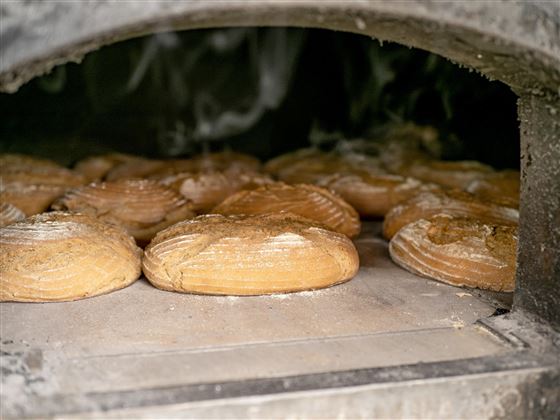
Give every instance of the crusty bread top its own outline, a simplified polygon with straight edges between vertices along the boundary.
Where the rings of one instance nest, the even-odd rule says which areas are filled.
[[[102,222],[95,218],[84,214],[62,211],[55,211],[31,216],[24,220],[2,228],[0,238],[0,243],[5,245],[9,244],[16,245],[32,245],[38,242],[60,242],[61,240],[80,237],[86,237],[89,235],[101,235],[118,241],[134,250],[136,253],[137,248],[133,239],[124,229],[119,226]]]
[[[26,217],[24,213],[20,209],[15,206],[11,204],[3,201],[0,205],[0,227],[3,227],[24,219]]]
[[[402,227],[409,223],[419,219],[431,217],[441,212],[445,212],[456,217],[464,217],[477,218],[483,221],[509,225],[517,225],[519,214],[517,209],[511,206],[511,202],[495,197],[491,199],[483,199],[467,192],[457,189],[448,190],[437,190],[422,192],[395,206],[388,212],[384,221],[383,230],[384,236],[389,239]]]
[[[286,212],[249,216],[236,215],[226,216],[215,214],[200,215],[195,218],[178,223],[158,233],[148,248],[156,244],[181,235],[202,234],[214,237],[223,237],[234,236],[238,238],[245,238],[249,241],[260,241],[264,238],[288,232],[301,235],[314,229],[328,232],[330,236],[347,238],[343,235],[332,231],[320,223],[309,219]]]
[[[87,212],[100,217],[104,216],[111,217],[129,224],[149,224],[161,222],[169,213],[188,205],[187,200],[175,191],[153,180],[135,179],[120,179],[122,180],[94,183],[68,191],[64,196],[60,198],[53,204],[53,208]],[[191,211],[190,216],[194,215]]]
[[[304,184],[289,185],[280,182],[262,186],[258,188],[239,192],[229,197],[216,207],[211,212],[228,215],[235,214],[259,214],[286,211],[311,219],[319,221],[335,231],[345,234],[350,237],[358,236],[360,229],[359,215],[350,205],[337,195],[323,188],[314,185]]]

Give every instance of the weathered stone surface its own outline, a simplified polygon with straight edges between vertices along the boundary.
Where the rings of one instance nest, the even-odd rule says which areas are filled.
[[[517,91],[525,89],[537,92],[549,90],[557,93],[560,87],[560,6],[551,2],[436,2],[421,1],[393,2],[363,1],[323,2],[315,0],[289,1],[266,0],[217,2],[200,0],[177,2],[96,0],[87,2],[6,2],[0,11],[2,20],[1,39],[2,61],[0,65],[0,89],[12,93],[21,85],[35,76],[46,73],[56,65],[71,61],[78,61],[88,52],[117,41],[159,31],[228,26],[284,26],[317,27],[360,33],[374,37],[428,50],[475,69],[489,77],[501,80],[509,84]]]

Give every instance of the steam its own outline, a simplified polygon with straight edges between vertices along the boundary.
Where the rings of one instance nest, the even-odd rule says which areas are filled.
[[[279,28],[235,28],[231,29],[218,29],[197,34],[199,39],[172,32],[153,35],[145,41],[140,56],[135,61],[133,70],[124,88],[123,95],[129,94],[137,90],[146,78],[150,78],[159,94],[163,95],[171,115],[166,115],[167,120],[162,123],[162,131],[158,140],[161,150],[173,156],[188,152],[195,143],[205,143],[222,139],[242,133],[257,123],[267,111],[279,108],[289,88],[304,37],[303,30]],[[219,67],[213,69],[208,83],[195,84],[192,80],[196,71],[209,62],[220,62]],[[248,52],[246,61],[238,63],[239,55],[234,53],[245,47]],[[236,77],[245,69],[244,85],[239,85]],[[233,94],[236,100],[224,100]]]

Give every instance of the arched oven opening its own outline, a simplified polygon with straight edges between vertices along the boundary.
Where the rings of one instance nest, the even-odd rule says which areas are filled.
[[[43,416],[92,413],[122,416],[161,415],[272,417],[378,416],[405,417],[456,416],[553,416],[560,400],[557,384],[560,368],[554,355],[558,345],[560,256],[560,137],[558,87],[560,71],[553,53],[559,51],[557,7],[526,6],[516,14],[486,6],[431,6],[418,2],[394,6],[303,2],[280,7],[277,2],[233,2],[228,5],[189,5],[112,6],[94,3],[82,8],[70,5],[6,7],[3,11],[2,109],[0,153],[23,153],[51,159],[69,167],[91,156],[115,153],[140,156],[144,166],[227,151],[251,155],[265,162],[303,148],[375,171],[433,182],[424,172],[424,162],[471,161],[455,175],[470,194],[485,176],[465,182],[473,165],[481,172],[520,180],[518,248],[514,292],[455,287],[438,281],[389,255],[382,214],[362,212],[362,234],[354,240],[360,256],[360,272],[347,283],[316,291],[248,297],[177,294],[154,289],[145,278],[115,293],[67,303],[2,303],[2,409],[9,416]],[[290,172],[268,171],[287,183],[308,182],[310,160]],[[447,188],[458,187],[449,172],[435,180]],[[372,200],[351,196],[354,207]],[[65,25],[73,25],[75,33],[64,34]],[[522,27],[532,35],[521,42]],[[505,206],[515,213],[518,202]]]

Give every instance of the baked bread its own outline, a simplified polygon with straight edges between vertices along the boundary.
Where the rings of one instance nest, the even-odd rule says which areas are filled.
[[[26,217],[24,213],[19,209],[11,204],[3,201],[0,205],[0,227],[3,227],[24,219]]]
[[[363,172],[374,175],[386,174],[386,171],[382,168],[379,160],[373,157],[356,154],[344,157],[334,153],[327,154],[323,154],[306,157],[283,167],[275,175],[277,179],[290,184],[297,184],[302,183],[313,184],[321,182],[326,176],[330,176],[337,173],[344,173]]]
[[[323,188],[306,184],[300,184],[293,186],[282,183],[275,183],[262,186],[252,190],[241,191],[233,194],[212,210],[212,213],[227,215],[254,215],[286,211],[321,223],[330,229],[351,237],[357,236],[360,231],[360,221],[358,213],[347,203],[339,197]]]
[[[219,171],[242,172],[259,172],[261,169],[261,162],[255,157],[246,154],[230,151],[224,151],[220,152],[216,152],[201,154],[192,157],[191,160],[195,166],[192,170],[195,171]]]
[[[223,171],[185,172],[162,177],[155,177],[162,184],[168,186],[179,193],[191,203],[191,208],[196,212],[200,214],[209,212],[217,205],[231,195],[242,190],[255,188],[259,186],[274,182],[270,176],[253,172],[239,172],[235,171]]]
[[[171,189],[152,180],[132,179],[125,179],[111,182],[95,183],[69,191],[52,205],[55,210],[68,210],[91,215],[103,221],[121,225],[136,239],[139,245],[145,245],[159,231],[177,222],[194,217],[193,213],[187,200]]]
[[[52,212],[34,216],[25,220],[0,229],[0,301],[36,302],[71,301],[106,293],[126,287],[139,277],[141,265],[141,250],[135,245],[133,240],[122,228],[103,223],[89,216],[64,212]]]
[[[311,158],[320,157],[325,155],[325,153],[316,148],[303,148],[295,151],[283,154],[267,161],[264,166],[264,171],[272,175],[276,176],[281,171],[285,168],[290,166],[295,163],[304,159]]]
[[[497,197],[502,201],[511,203],[511,207],[519,207],[520,187],[520,172],[513,170],[505,170],[488,174],[481,178],[476,179],[470,182],[466,188],[467,191],[476,195],[484,199],[494,199]]]
[[[140,157],[118,153],[110,153],[110,154],[91,156],[78,161],[74,166],[74,170],[84,176],[89,182],[103,180],[112,168],[123,163],[137,161]]]
[[[18,208],[28,216],[42,212],[47,209],[52,202],[70,188],[85,184],[86,180],[82,175],[58,165],[54,162],[43,159],[20,155],[6,154],[0,156],[0,202],[10,203]]]
[[[464,189],[474,180],[481,178],[493,172],[493,169],[489,166],[476,161],[452,161],[430,160],[418,160],[401,170],[401,175],[413,177],[425,182],[434,183],[449,187]]]
[[[139,157],[121,162],[111,168],[107,173],[104,180],[113,181],[129,179],[140,179],[149,177],[152,174],[165,168],[168,163],[163,160],[148,159]]]
[[[483,200],[472,194],[456,189],[450,190],[437,190],[421,193],[394,207],[387,213],[383,225],[383,236],[387,239],[391,239],[400,229],[408,224],[420,219],[427,219],[441,212],[457,217],[464,217],[476,219],[489,223],[504,225],[517,225],[519,216],[518,210],[496,199],[493,201]]]
[[[379,157],[383,165],[390,173],[403,174],[403,170],[414,162],[439,158],[442,152],[442,145],[439,138],[439,133],[434,127],[428,126],[419,126],[412,123],[404,123],[389,127],[383,138],[378,142],[379,148]]]
[[[457,218],[447,215],[441,215],[428,219],[421,219],[404,226],[391,240],[389,246],[390,255],[394,262],[407,270],[419,275],[457,286],[464,286],[502,292],[513,292],[515,280],[517,237],[517,226],[505,226],[485,223],[474,219]]]
[[[361,171],[341,173],[325,177],[317,181],[317,184],[334,191],[357,210],[361,217],[383,217],[392,207],[421,192],[437,190],[441,188],[434,184],[427,184],[412,178],[407,178],[397,175],[374,175]]]
[[[191,293],[225,295],[255,295],[291,292],[323,288],[349,280],[357,273],[359,265],[358,253],[352,242],[344,235],[331,231],[300,217],[281,214],[242,217],[238,216],[206,215],[174,225],[156,235],[145,251],[142,270],[153,285],[164,290]]]

